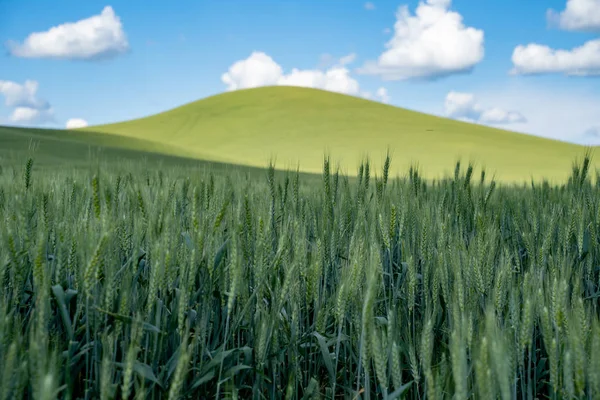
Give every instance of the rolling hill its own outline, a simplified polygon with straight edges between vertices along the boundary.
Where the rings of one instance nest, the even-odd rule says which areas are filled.
[[[368,155],[377,169],[389,148],[393,157],[392,173],[405,174],[411,163],[417,163],[425,177],[437,177],[451,173],[456,160],[473,161],[502,182],[523,182],[531,178],[563,181],[569,174],[571,163],[584,154],[585,149],[580,146],[437,117],[357,98],[319,90],[293,87],[264,87],[220,94],[145,118],[69,131],[25,128],[0,127],[0,162],[5,164],[10,161],[22,163],[33,143],[36,147],[36,165],[89,165],[90,158],[102,158],[108,161],[120,159],[145,159],[169,164],[210,165],[219,169],[240,165],[247,171],[265,167],[274,158],[278,168],[299,168],[305,172],[322,172],[323,154],[329,154],[333,162],[339,162],[343,171],[352,175],[363,158]]]
[[[572,162],[584,154],[584,147],[562,142],[429,115],[350,96],[314,89],[278,86],[242,90],[215,95],[171,110],[143,118],[112,124],[88,127],[82,130],[117,135],[151,142],[185,154],[208,160],[262,167],[275,158],[278,168],[294,168],[299,164],[301,170],[308,172],[321,172],[324,153],[329,154],[333,162],[339,162],[344,172],[354,174],[361,160],[367,155],[378,168],[389,147],[393,159],[393,172],[404,174],[412,163],[417,163],[425,177],[438,177],[451,173],[456,160],[473,161],[479,166],[483,166],[500,181],[509,182],[546,178],[552,181],[561,181],[568,176]]]

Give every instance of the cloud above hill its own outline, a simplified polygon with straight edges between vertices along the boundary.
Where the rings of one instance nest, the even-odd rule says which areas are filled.
[[[475,104],[476,113],[470,115],[469,121],[508,129],[514,131],[573,143],[588,144],[594,140],[595,128],[600,127],[600,98],[594,93],[576,86],[565,86],[560,88],[543,86],[530,80],[514,80],[507,84],[487,84],[481,87],[475,92],[466,93],[469,97],[464,101],[463,108],[456,106],[454,115],[465,115],[463,110],[469,110]],[[487,122],[477,122],[482,110],[489,110],[496,108],[506,111],[515,111],[525,117],[526,121],[500,125]],[[435,109],[433,105],[426,111],[442,116],[450,116],[443,100],[438,102]],[[486,119],[493,120],[488,112]],[[464,119],[459,116],[455,119]]]
[[[66,123],[66,129],[74,129],[87,127],[88,125],[87,121],[83,119],[79,118],[70,118]]]
[[[471,122],[494,125],[502,125],[514,123],[523,123],[528,121],[521,113],[515,111],[508,111],[498,107],[492,107],[486,108],[479,104],[473,94],[469,93],[455,92],[453,91],[448,93],[445,99],[444,107],[446,116],[453,118]]]
[[[11,41],[7,43],[10,54],[16,57],[31,58],[45,58],[91,60],[110,58],[129,51],[129,44],[119,17],[115,13],[112,7],[106,6],[99,14],[74,22],[69,22],[53,27],[46,31],[30,33],[22,43]]]
[[[319,67],[314,69],[303,69],[293,68],[288,73],[271,57],[263,52],[254,52],[247,58],[236,62],[231,65],[226,73],[222,74],[221,81],[226,85],[228,91],[266,86],[293,86],[319,89],[376,100],[388,104],[391,98],[386,88],[380,86],[376,91],[374,96],[372,92],[362,90],[358,81],[353,77],[347,66],[356,60],[356,53],[351,53],[338,59],[328,54],[324,54],[321,58]]]
[[[359,69],[359,73],[378,76],[385,80],[430,79],[456,74],[470,72],[484,58],[484,34],[483,30],[465,26],[462,15],[457,12],[450,10],[451,0],[427,0],[419,2],[414,15],[411,14],[407,5],[401,6],[397,11],[393,37],[385,44],[386,50],[374,61],[367,62]]]
[[[236,62],[229,67],[228,71],[221,76],[222,82],[227,85],[229,91],[248,88],[253,88],[262,86],[281,85],[315,88],[357,96],[360,92],[360,87],[358,81],[352,77],[346,65],[354,61],[356,55],[352,54],[341,58],[338,62],[324,70],[318,69],[304,69],[293,68],[288,74],[284,73],[283,68],[268,55],[263,52],[253,52],[248,58]]]

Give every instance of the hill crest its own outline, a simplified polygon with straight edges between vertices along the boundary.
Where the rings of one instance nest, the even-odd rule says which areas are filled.
[[[410,165],[418,162],[425,177],[438,177],[449,174],[457,160],[473,161],[503,181],[527,181],[532,177],[538,179],[562,180],[567,177],[572,161],[583,154],[585,147],[555,140],[434,116],[357,97],[315,89],[284,86],[272,86],[221,93],[143,118],[111,124],[88,127],[83,130],[133,137],[171,146],[204,159],[263,167],[274,157],[279,168],[295,168],[299,164],[301,171],[318,172],[322,169],[323,155],[329,153],[333,162],[340,162],[343,171],[354,174],[361,160],[368,156],[378,169],[387,150],[392,152],[395,173],[405,173]]]

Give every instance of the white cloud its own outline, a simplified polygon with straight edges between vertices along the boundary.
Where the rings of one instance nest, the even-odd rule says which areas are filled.
[[[371,2],[366,2],[364,6],[366,10],[373,10],[375,9],[375,5]]]
[[[377,90],[376,95],[382,103],[389,103],[390,99],[390,97],[386,88],[382,87],[381,87]]]
[[[37,93],[39,85],[37,81],[31,80],[27,80],[22,84],[11,81],[4,81],[0,80],[0,93],[5,97],[5,105],[13,110],[8,118],[8,122],[19,124],[40,124],[54,120],[54,113],[49,103],[37,97]]]
[[[282,76],[277,83],[278,85],[297,86],[322,89],[335,92],[354,95],[359,93],[359,85],[357,81],[350,76],[350,72],[347,68],[341,67],[333,67],[325,71],[315,70],[305,70],[293,69],[290,74]]]
[[[444,105],[446,115],[453,118],[463,118],[476,119],[480,115],[482,110],[479,105],[475,102],[474,94],[457,92],[452,91],[447,94]]]
[[[315,69],[302,70],[295,68],[288,74],[284,74],[282,67],[269,56],[262,52],[253,52],[248,58],[234,63],[221,77],[222,82],[227,85],[227,91],[264,86],[281,85],[306,87],[315,88],[352,95],[360,94],[358,82],[350,76],[350,71],[344,67],[344,63],[352,62],[355,56],[351,55],[342,58],[339,63],[325,70]]]
[[[39,86],[37,81],[27,80],[22,85],[12,81],[6,81],[0,80],[0,92],[5,98],[5,104],[9,107],[30,107],[36,109],[48,108],[50,106],[46,101],[38,99],[36,95]]]
[[[388,49],[379,56],[377,61],[368,62],[358,71],[364,74],[377,75],[386,80],[401,80],[419,78],[432,78],[468,72],[484,58],[484,34],[482,30],[465,26],[461,14],[450,10],[451,0],[427,0],[418,4],[415,15],[411,15],[407,5],[401,6],[396,15],[397,20],[394,27],[394,35],[384,46]]]
[[[526,118],[520,113],[516,111],[508,111],[498,107],[485,108],[478,103],[474,95],[470,93],[464,93],[451,91],[447,94],[444,105],[446,116],[457,119],[469,122],[476,122],[486,124],[496,125],[518,123],[522,123],[527,122]]]
[[[600,1],[596,0],[567,0],[566,9],[560,12],[550,9],[547,12],[547,18],[549,23],[562,29],[572,31],[600,31]]]
[[[526,45],[520,45],[515,48],[512,56],[513,68],[510,74],[518,74],[525,75],[559,73],[569,76],[600,76],[600,39],[595,39],[587,42],[581,46],[571,50],[557,49],[553,49],[547,46],[534,43]]]
[[[543,74],[561,74],[569,76],[600,76],[600,39],[594,39],[586,42],[582,45],[571,49],[555,49],[543,44],[535,43],[517,46],[514,50],[512,56],[513,68],[509,73],[514,74],[528,75]],[[561,13],[551,9],[547,10],[547,18],[549,23],[562,29],[572,31],[600,31],[600,0],[567,0],[566,7]]]
[[[556,87],[550,88],[528,80],[513,80],[507,83],[498,84],[488,83],[485,91],[477,92],[476,103],[483,105],[490,105],[505,110],[517,110],[526,117],[526,121],[512,123],[507,126],[510,130],[568,142],[586,144],[591,138],[584,138],[583,134],[592,127],[600,127],[600,96],[589,89],[572,86],[568,87]],[[434,111],[432,107],[429,111],[444,114],[443,110]]]
[[[46,31],[31,33],[22,43],[8,42],[10,52],[13,56],[28,58],[86,59],[86,60],[112,57],[128,51],[129,45],[120,19],[110,6],[106,6],[100,14],[74,22],[69,22],[53,27]]]
[[[270,56],[262,52],[253,52],[247,59],[238,61],[230,66],[228,72],[222,75],[221,80],[228,86],[227,90],[233,90],[258,87],[262,86],[275,85],[283,74],[283,70],[280,65],[275,62]]]
[[[88,125],[87,121],[83,119],[79,118],[70,118],[66,123],[66,129],[74,129],[87,127]]]
[[[13,111],[9,119],[12,122],[20,124],[38,124],[51,121],[53,120],[53,109],[38,109],[27,107],[16,107]]]
[[[515,111],[507,111],[497,107],[492,107],[494,108],[485,109],[481,114],[479,121],[483,123],[494,124],[506,124],[526,122],[526,118],[520,113]]]
[[[14,110],[10,118],[11,121],[16,122],[30,122],[38,119],[40,115],[40,111],[39,110],[27,107],[18,107],[14,109]]]

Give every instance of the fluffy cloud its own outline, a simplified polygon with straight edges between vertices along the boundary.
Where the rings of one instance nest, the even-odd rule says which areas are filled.
[[[46,31],[31,33],[22,43],[8,42],[9,52],[16,57],[35,58],[80,59],[88,60],[93,59],[109,58],[128,51],[129,45],[120,19],[110,6],[106,6],[100,14],[74,22],[69,22],[53,27]]]
[[[366,10],[373,10],[375,9],[375,5],[371,2],[366,2],[364,6]]]
[[[53,120],[54,113],[48,102],[37,97],[38,85],[38,81],[26,80],[23,85],[12,81],[6,81],[0,80],[0,92],[4,97],[6,106],[13,109],[8,121],[19,124],[32,124],[48,122]]]
[[[0,92],[5,98],[5,104],[9,107],[30,107],[36,109],[48,108],[49,104],[45,101],[37,98],[37,91],[39,86],[37,81],[27,80],[22,85],[12,81],[6,81],[0,80]]]
[[[12,108],[12,112],[8,119],[9,122],[17,124],[39,124],[52,121],[54,120],[54,112],[47,101],[38,98],[37,93],[39,87],[38,82],[32,80],[28,80],[21,84],[11,81],[0,81],[0,92],[5,98],[5,106]]]
[[[546,45],[535,43],[517,46],[514,50],[512,56],[513,68],[509,73],[524,75],[547,74],[561,74],[569,76],[600,76],[600,39],[586,41],[583,45],[570,49],[554,49]],[[551,9],[547,11],[547,18],[550,24],[569,31],[600,31],[600,0],[567,0],[566,9],[558,13]]]
[[[360,94],[358,82],[350,76],[350,72],[345,66],[356,58],[353,54],[342,58],[338,63],[325,70],[315,69],[309,69],[303,70],[294,68],[288,74],[284,74],[283,68],[269,56],[262,52],[253,52],[248,58],[235,62],[221,77],[222,82],[226,84],[229,91],[248,88],[277,85],[297,86],[315,88],[352,95]]]
[[[241,89],[272,85],[276,84],[283,74],[283,70],[280,65],[275,62],[270,56],[262,52],[253,52],[247,59],[238,61],[229,67],[228,72],[223,74],[221,78],[222,82],[226,84],[229,91]]]
[[[384,46],[388,49],[379,56],[378,60],[368,62],[360,69],[359,73],[379,76],[385,80],[401,80],[419,78],[433,78],[468,72],[484,58],[484,34],[482,30],[465,26],[461,14],[450,10],[451,0],[427,0],[419,3],[414,15],[410,14],[408,6],[404,5],[400,7],[396,15],[396,22],[394,26],[394,35]]]
[[[13,111],[9,119],[11,122],[19,124],[39,124],[52,121],[54,120],[53,114],[53,110],[51,108],[47,109],[36,109],[29,107],[16,107]]]
[[[548,87],[541,82],[526,79],[500,83],[487,82],[485,90],[477,91],[470,104],[477,104],[476,113],[471,115],[470,122],[483,123],[478,121],[481,110],[489,110],[496,107],[505,110],[517,110],[519,114],[526,117],[526,122],[516,122],[503,126],[513,131],[574,143],[589,144],[592,137],[586,137],[584,142],[584,132],[591,131],[592,126],[600,128],[600,96],[591,92],[586,88],[574,86],[558,87]],[[448,116],[444,109],[444,100],[419,107],[422,112]],[[457,110],[469,110],[469,107],[456,107]],[[489,124],[498,127],[502,125]],[[466,119],[458,117],[456,119]]]
[[[445,114],[449,117],[466,121],[473,122],[496,125],[527,122],[526,118],[520,113],[516,111],[508,111],[498,107],[485,108],[478,103],[473,94],[469,93],[453,92],[447,94],[444,105],[445,110]]]
[[[466,118],[470,120],[476,120],[481,113],[480,106],[475,101],[474,95],[469,93],[451,92],[447,94],[444,105],[446,115],[452,118]]]
[[[600,1],[596,0],[568,0],[564,11],[558,12],[551,9],[547,11],[547,18],[549,23],[562,29],[572,31],[600,31]]]
[[[571,50],[559,49],[553,49],[547,46],[534,43],[526,45],[519,45],[514,49],[512,57],[513,67],[510,73],[526,75],[557,73],[572,76],[600,76],[600,39],[595,39],[587,42],[581,46]]]
[[[70,118],[66,123],[66,129],[74,129],[87,127],[88,125],[87,121],[83,119],[79,118]]]

